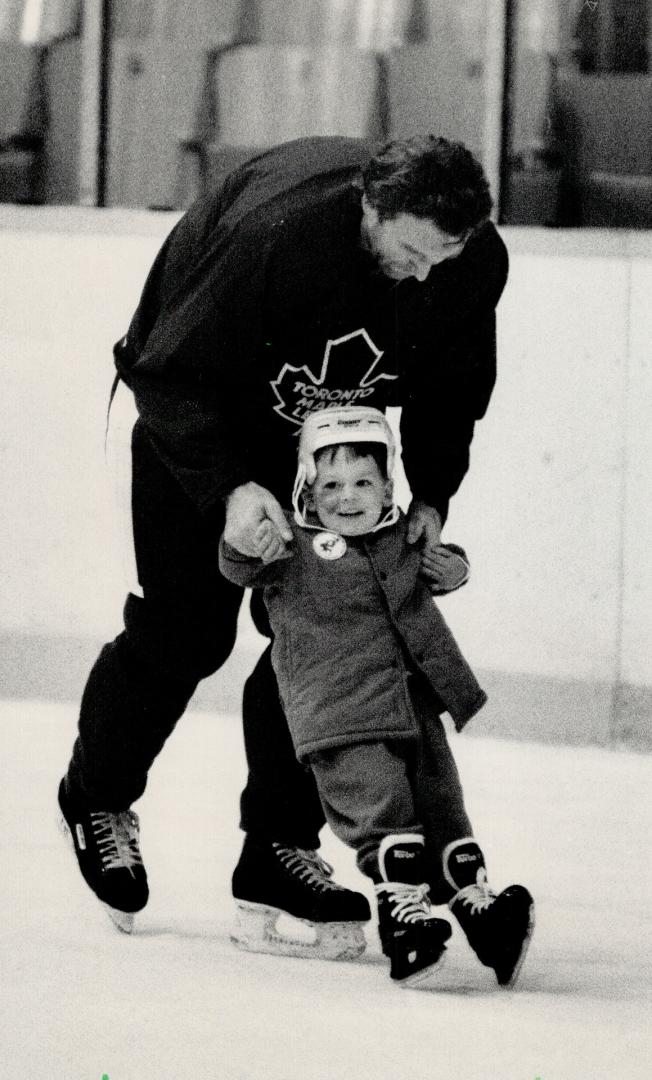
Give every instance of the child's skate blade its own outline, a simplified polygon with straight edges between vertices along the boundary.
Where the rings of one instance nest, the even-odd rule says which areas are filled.
[[[292,917],[278,908],[252,902],[236,900],[236,924],[230,936],[232,941],[241,948],[250,951],[285,956],[334,960],[356,959],[366,949],[366,942],[362,922],[338,922],[316,923]]]
[[[445,960],[446,952],[444,949],[441,955],[436,961],[419,971],[397,982],[397,985],[403,988],[407,988],[425,990],[433,990],[439,988],[439,979],[436,977],[440,972]]]

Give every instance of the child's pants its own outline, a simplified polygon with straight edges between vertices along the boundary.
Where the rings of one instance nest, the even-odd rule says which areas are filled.
[[[336,836],[357,851],[358,865],[364,873],[378,881],[377,849],[386,835],[414,832],[424,836],[432,903],[446,903],[454,893],[442,874],[441,855],[446,845],[454,840],[472,835],[472,827],[466,814],[459,776],[442,723],[435,709],[429,687],[422,687],[415,676],[410,678],[411,699],[420,730],[419,737],[354,744],[318,752],[309,757],[327,820]]]

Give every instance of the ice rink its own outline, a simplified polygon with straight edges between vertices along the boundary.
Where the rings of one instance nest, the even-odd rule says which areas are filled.
[[[492,884],[500,888],[517,879],[528,885],[537,900],[537,930],[516,991],[499,990],[456,930],[435,992],[408,990],[391,985],[371,926],[367,954],[356,962],[334,963],[244,954],[230,944],[230,872],[239,852],[238,795],[245,773],[238,718],[195,712],[185,718],[153,769],[148,789],[138,806],[152,897],[131,938],[117,932],[82,884],[72,857],[56,829],[55,792],[74,737],[76,710],[72,705],[7,701],[0,707],[5,767],[3,826],[3,946],[0,1075],[8,1080],[475,1080],[646,1080],[652,1075],[650,1016],[652,941],[650,856],[652,759],[629,752],[556,747],[462,736],[452,738],[477,834],[486,851]],[[343,882],[369,889],[355,869],[351,853],[326,834],[323,850]]]

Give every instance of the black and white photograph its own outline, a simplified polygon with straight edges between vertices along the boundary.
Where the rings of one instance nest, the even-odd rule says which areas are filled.
[[[2,733],[1,1075],[25,1080],[648,1080],[652,1066],[652,0],[119,0],[0,0],[0,729]]]

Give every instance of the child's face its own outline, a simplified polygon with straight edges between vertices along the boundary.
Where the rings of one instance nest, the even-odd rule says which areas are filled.
[[[338,446],[332,455],[328,454],[317,461],[317,474],[312,488],[304,493],[307,508],[315,513],[324,527],[345,536],[359,536],[371,531],[380,519],[383,509],[392,505],[392,482],[385,479],[376,461],[371,457],[349,457],[346,447]]]

